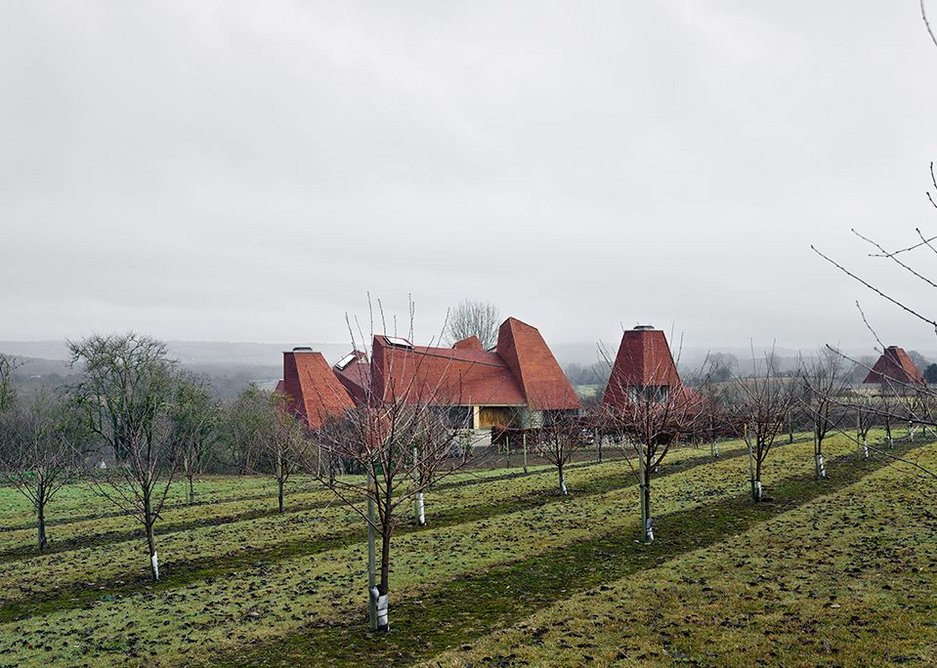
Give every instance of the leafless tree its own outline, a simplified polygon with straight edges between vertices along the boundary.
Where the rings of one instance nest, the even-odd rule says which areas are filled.
[[[544,424],[536,429],[530,430],[530,437],[534,442],[534,448],[537,454],[556,468],[559,493],[566,496],[568,492],[565,477],[566,467],[573,457],[574,453],[587,447],[583,432],[583,427],[578,415],[578,411],[555,411],[544,415]]]
[[[707,419],[707,402],[699,392],[682,385],[666,386],[655,386],[622,387],[619,395],[629,397],[622,405],[602,404],[596,422],[604,425],[604,431],[616,432],[640,488],[641,523],[644,540],[650,542],[654,540],[654,532],[651,499],[652,478],[658,471],[671,446],[683,438],[697,431]]]
[[[18,365],[16,359],[6,354],[0,353],[0,416],[14,405],[16,395],[13,380],[13,374]]]
[[[749,455],[751,490],[753,501],[760,502],[763,498],[762,476],[764,464],[779,435],[783,431],[789,412],[795,401],[794,382],[781,376],[770,356],[766,356],[764,367],[760,371],[753,355],[753,371],[750,377],[737,379],[729,407],[735,423],[746,444]]]
[[[278,512],[285,513],[286,488],[291,477],[301,469],[307,467],[314,468],[316,473],[322,471],[310,450],[304,427],[290,413],[285,396],[252,385],[245,389],[228,409],[227,427],[240,472],[271,476],[276,483]]]
[[[809,418],[812,424],[815,470],[817,479],[825,479],[827,475],[822,446],[827,436],[840,425],[845,418],[845,411],[841,408],[842,398],[849,388],[850,371],[843,356],[835,351],[821,348],[816,359],[801,362],[800,375],[803,383],[798,397],[800,407]]]
[[[237,467],[239,474],[247,474],[258,470],[260,465],[258,459],[263,449],[263,442],[269,429],[270,410],[268,393],[254,385],[250,385],[242,391],[234,401],[225,408],[223,427],[230,463]]]
[[[388,630],[387,603],[391,554],[391,538],[398,523],[401,510],[411,499],[419,501],[437,476],[428,476],[426,470],[439,470],[439,464],[453,454],[460,432],[444,423],[443,414],[435,409],[426,396],[405,395],[376,405],[363,404],[325,425],[317,434],[324,449],[331,455],[348,463],[350,470],[364,472],[366,479],[363,483],[350,478],[335,478],[331,487],[338,497],[367,521],[370,528],[380,535],[380,575],[372,595],[378,611],[377,629]],[[420,503],[419,514],[424,514]],[[377,512],[368,512],[369,506]],[[452,469],[441,474],[447,476]]]
[[[41,391],[29,401],[21,401],[0,415],[0,433],[5,442],[0,452],[0,479],[10,485],[29,500],[35,511],[38,536],[38,548],[41,552],[47,547],[46,512],[48,506],[58,492],[79,469],[84,438],[73,405],[60,393]]]
[[[73,363],[83,362],[85,374],[75,393],[87,427],[113,453],[113,464],[101,470],[91,479],[94,489],[120,509],[136,517],[144,527],[152,579],[159,580],[159,566],[154,530],[182,458],[175,452],[170,413],[176,380],[176,366],[168,357],[165,344],[150,337],[129,333],[124,335],[94,336],[68,343]]]
[[[290,478],[311,460],[311,452],[305,428],[299,421],[295,420],[287,410],[285,397],[272,393],[267,397],[267,409],[261,437],[257,443],[260,448],[258,460],[263,470],[272,475],[277,485],[278,512],[282,514],[285,510],[286,487]]]
[[[498,331],[500,323],[500,315],[496,306],[491,303],[464,299],[450,312],[447,321],[446,333],[450,344],[474,336],[478,338],[483,348],[490,349],[497,343]]]
[[[194,485],[195,477],[201,474],[213,455],[221,421],[221,408],[213,398],[209,387],[204,379],[192,374],[184,373],[179,376],[170,410],[170,415],[175,451],[181,459],[182,472],[187,482],[187,502],[190,506],[194,503],[195,489]]]
[[[422,500],[424,492],[439,479],[459,469],[458,458],[455,466],[443,470],[440,465],[457,453],[458,447],[471,432],[464,429],[465,424],[453,424],[447,406],[459,406],[459,387],[444,386],[445,381],[423,373],[424,356],[414,352],[402,367],[389,369],[384,378],[384,389],[379,393],[372,384],[366,391],[366,397],[354,408],[332,418],[313,434],[326,456],[343,462],[350,472],[363,474],[363,480],[348,476],[331,480],[331,489],[342,502],[366,520],[369,532],[369,598],[373,630],[386,631],[389,627],[388,597],[392,536],[405,506],[415,499],[419,515],[423,515]],[[353,349],[363,349],[364,334],[349,321]],[[411,302],[408,341],[413,339],[413,306]],[[382,310],[380,319],[384,332],[389,331]],[[376,543],[379,536],[379,567],[376,563]],[[372,311],[370,331],[376,333]]]

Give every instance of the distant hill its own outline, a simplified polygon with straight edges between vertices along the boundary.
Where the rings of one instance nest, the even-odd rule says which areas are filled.
[[[300,343],[296,344],[233,342],[202,342],[168,341],[169,354],[185,367],[208,378],[220,398],[231,399],[251,383],[271,390],[282,375],[282,353],[297,345],[308,345],[323,353],[330,362],[335,362],[348,352],[348,344],[318,344]],[[16,374],[23,391],[30,392],[40,387],[59,385],[77,380],[81,370],[72,368],[68,362],[68,349],[65,341],[39,341],[35,342],[0,342],[0,352],[15,356],[21,364]]]

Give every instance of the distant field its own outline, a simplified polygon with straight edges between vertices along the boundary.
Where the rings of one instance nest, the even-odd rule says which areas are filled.
[[[650,546],[638,542],[637,493],[627,462],[581,464],[568,471],[569,498],[556,495],[554,471],[540,467],[523,476],[517,468],[458,473],[427,496],[428,526],[421,529],[406,521],[394,538],[391,584],[391,634],[373,637],[368,631],[364,591],[366,562],[363,522],[310,480],[299,480],[282,516],[275,513],[275,485],[261,478],[210,478],[199,484],[196,506],[185,507],[181,485],[161,521],[158,542],[164,580],[155,586],[147,581],[146,549],[131,518],[118,515],[84,487],[68,487],[50,508],[50,554],[36,555],[29,508],[12,490],[0,488],[0,665],[376,665],[419,663],[453,665],[631,664],[756,665],[935,663],[937,655],[937,500],[920,470],[880,457],[862,462],[849,440],[836,436],[827,448],[831,480],[814,482],[810,443],[779,446],[769,459],[764,484],[773,501],[756,507],[747,499],[747,462],[740,442],[722,443],[723,458],[711,461],[708,449],[679,448],[669,457],[653,488],[658,540]],[[937,470],[937,447],[906,443],[895,451]]]

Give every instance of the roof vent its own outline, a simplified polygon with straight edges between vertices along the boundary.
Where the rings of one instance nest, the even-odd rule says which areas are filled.
[[[634,330],[642,331],[653,330],[655,329],[653,325],[647,324],[639,324],[634,327]]]
[[[313,352],[313,348],[309,346],[296,346],[291,350],[294,352]]]

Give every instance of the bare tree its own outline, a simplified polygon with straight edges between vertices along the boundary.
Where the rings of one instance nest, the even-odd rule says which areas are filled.
[[[175,451],[181,459],[182,471],[187,483],[187,505],[193,505],[195,493],[194,484],[195,477],[201,474],[213,455],[221,419],[221,408],[213,398],[206,381],[194,375],[185,373],[181,374],[176,386],[170,413]]]
[[[13,383],[13,374],[18,365],[14,357],[0,353],[0,413],[2,413],[11,406],[15,398],[15,393]]]
[[[330,455],[349,463],[350,470],[363,472],[367,480],[360,482],[345,478],[335,479],[331,488],[342,501],[367,520],[370,530],[380,535],[380,555],[379,580],[369,585],[377,617],[374,626],[377,630],[388,630],[388,599],[392,536],[399,521],[400,509],[412,499],[420,499],[437,476],[426,475],[425,471],[439,469],[439,464],[453,453],[460,432],[444,423],[443,412],[437,411],[427,397],[408,393],[377,405],[363,404],[325,425],[317,434],[323,447]]]
[[[227,406],[224,415],[224,430],[230,461],[237,469],[240,475],[258,471],[259,465],[258,459],[263,448],[263,441],[269,428],[270,408],[270,396],[255,385],[250,385],[241,392],[233,403]]]
[[[47,547],[46,516],[47,506],[78,468],[83,438],[73,406],[61,394],[41,391],[28,402],[22,402],[0,415],[0,427],[5,443],[0,452],[0,478],[29,500],[35,510],[38,535],[38,548],[41,552]]]
[[[113,465],[103,469],[91,480],[95,490],[120,509],[136,517],[144,527],[152,579],[159,580],[159,564],[153,527],[159,518],[181,459],[175,451],[170,414],[176,380],[176,366],[168,357],[165,344],[150,337],[129,333],[124,335],[94,336],[68,343],[73,364],[81,361],[86,374],[76,389],[76,397],[87,427],[109,448],[114,458]]]
[[[528,430],[528,436],[533,442],[535,452],[542,458],[556,468],[559,494],[568,495],[568,490],[565,477],[566,467],[576,452],[585,448],[587,444],[584,435],[582,422],[579,418],[578,411],[553,411],[544,413],[542,425],[535,429]]]
[[[259,461],[263,469],[272,475],[277,485],[278,512],[282,514],[285,510],[286,486],[291,476],[303,467],[310,459],[309,441],[304,426],[292,417],[287,408],[285,397],[273,393],[267,397],[267,409],[264,427],[259,441],[260,451]]]
[[[823,442],[829,433],[838,427],[845,418],[845,411],[841,408],[842,399],[849,387],[850,370],[846,366],[844,357],[837,352],[829,349],[821,349],[816,359],[801,363],[800,374],[803,382],[802,391],[799,396],[801,409],[809,416],[812,423],[815,469],[817,479],[826,479],[827,473],[822,448]]]
[[[496,306],[491,303],[464,299],[455,307],[450,312],[447,319],[446,333],[450,344],[473,336],[477,337],[483,348],[490,349],[497,343],[498,331],[500,323],[500,315]]]
[[[641,523],[644,540],[650,542],[654,540],[654,534],[651,495],[652,478],[658,471],[671,446],[682,438],[695,432],[708,420],[707,403],[698,391],[679,385],[669,386],[648,386],[623,388],[630,399],[622,405],[603,404],[599,421],[618,433],[629,464],[637,480],[640,491]]]
[[[390,357],[381,373],[381,388],[373,382],[365,389],[365,397],[356,407],[332,416],[313,434],[327,458],[343,462],[349,472],[363,474],[363,480],[347,477],[332,479],[330,487],[339,499],[367,521],[369,537],[369,599],[372,630],[389,630],[388,592],[390,587],[391,541],[404,507],[415,500],[418,516],[423,514],[422,496],[436,481],[460,468],[460,459],[452,457],[471,435],[461,420],[453,420],[449,407],[461,407],[459,380],[452,385],[447,373],[425,372],[433,358],[412,349],[414,307],[411,302],[408,339],[395,338],[394,342],[408,349],[402,358]],[[356,332],[349,319],[352,348],[361,350],[364,337],[359,326]],[[443,470],[440,465],[451,458],[453,466]],[[389,331],[382,310],[380,316],[384,331]],[[372,311],[371,332],[376,332]],[[378,566],[377,539],[380,543]]]
[[[794,383],[780,376],[771,356],[766,356],[763,372],[758,370],[753,354],[753,372],[750,377],[737,379],[729,407],[748,449],[752,499],[759,503],[763,497],[762,477],[764,464],[779,435],[783,431],[788,414],[794,402]]]

